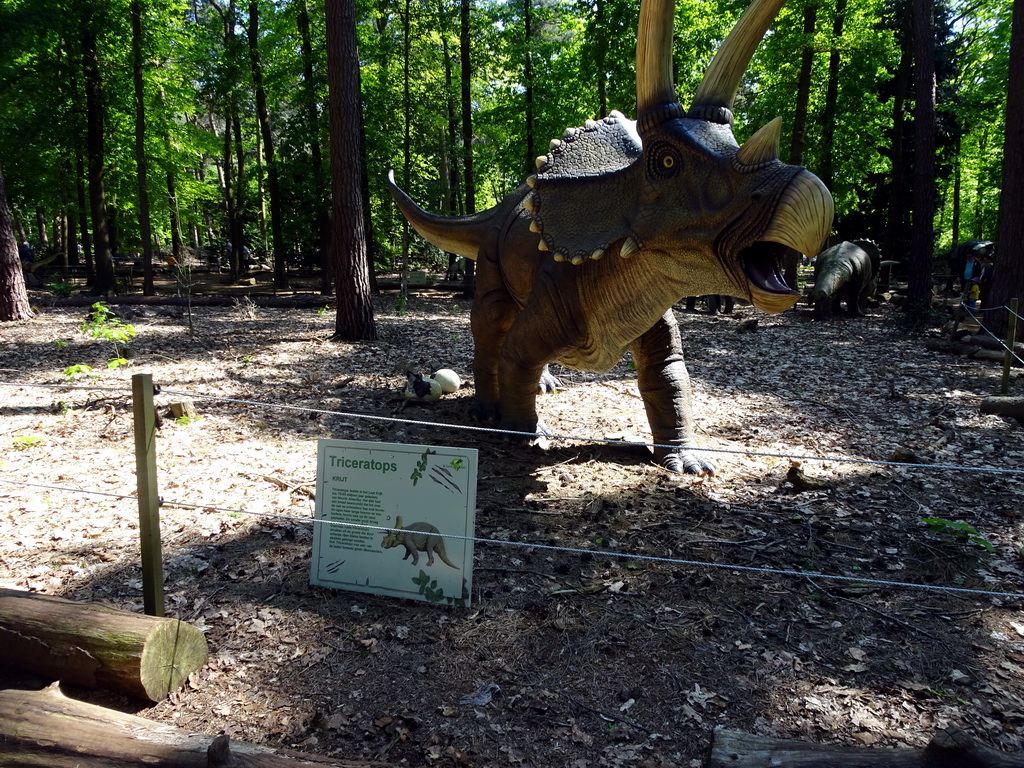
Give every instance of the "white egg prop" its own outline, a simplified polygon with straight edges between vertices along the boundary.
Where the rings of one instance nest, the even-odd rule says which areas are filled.
[[[462,383],[461,379],[457,373],[450,369],[445,368],[438,370],[432,374],[432,378],[440,384],[442,392],[446,394],[452,393],[458,390]]]

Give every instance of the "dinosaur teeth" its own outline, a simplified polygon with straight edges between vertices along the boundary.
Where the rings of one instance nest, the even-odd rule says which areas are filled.
[[[558,252],[554,252],[553,257],[554,261],[559,262],[563,262],[566,260],[564,255]],[[541,250],[546,250],[545,248]]]
[[[558,149],[562,145],[562,141],[558,139],[552,139],[549,144],[549,148],[553,150]]]
[[[603,247],[599,247],[590,252],[589,257],[592,260],[598,260],[604,256],[605,250]]]
[[[542,237],[538,243],[538,250],[545,252],[551,250],[548,244]],[[557,260],[558,254],[555,254]]]
[[[524,209],[531,213],[536,213],[536,202],[534,194],[530,194],[525,197],[523,201],[523,205]]]
[[[548,156],[546,155],[541,155],[536,157],[535,162],[536,168],[539,169],[543,168],[549,161]]]
[[[536,175],[529,175],[525,180],[526,184],[531,188],[536,188],[537,183],[537,179]]]
[[[542,234],[543,231],[536,220],[532,220],[529,227],[530,231],[536,234]]]
[[[625,240],[620,248],[620,256],[624,258],[629,258],[641,250],[641,245],[634,236],[630,235]]]

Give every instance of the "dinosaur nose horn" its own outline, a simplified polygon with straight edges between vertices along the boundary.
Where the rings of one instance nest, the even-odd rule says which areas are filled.
[[[776,117],[753,134],[739,149],[736,156],[736,162],[743,167],[753,170],[778,160],[782,121],[781,117]]]
[[[755,0],[742,15],[718,50],[707,69],[688,113],[690,117],[732,124],[732,110],[740,81],[754,52],[781,8],[784,0]]]

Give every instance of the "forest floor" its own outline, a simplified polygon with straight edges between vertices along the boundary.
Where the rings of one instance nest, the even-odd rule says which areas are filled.
[[[516,446],[493,434],[462,431],[472,393],[469,299],[415,294],[405,312],[397,313],[393,295],[374,298],[378,341],[333,343],[333,311],[255,307],[114,307],[136,330],[128,366],[107,370],[112,344],[81,333],[86,307],[48,307],[30,321],[0,326],[0,585],[142,611],[130,393],[130,375],[148,371],[162,389],[157,408],[191,397],[200,417],[185,424],[165,417],[157,444],[168,614],[200,626],[209,640],[210,661],[166,700],[155,704],[74,688],[71,695],[198,732],[337,757],[419,766],[701,766],[715,727],[832,745],[921,747],[939,730],[953,724],[1000,750],[1024,749],[1024,622],[1021,598],[970,591],[1024,592],[1024,476],[984,469],[1021,470],[1024,430],[1016,421],[978,413],[980,399],[998,391],[1000,366],[926,351],[924,337],[899,330],[892,307],[873,308],[867,318],[814,322],[805,307],[770,317],[743,305],[727,317],[680,311],[699,436],[720,464],[715,477],[676,476],[650,463],[643,449],[588,440],[649,435],[629,360],[603,375],[555,369],[565,389],[538,401],[543,419],[559,436],[547,450]],[[471,608],[447,607],[310,586],[313,498],[318,437],[478,447],[477,542]],[[432,406],[404,406],[404,369],[433,364],[456,369],[468,382]],[[0,685],[41,686],[46,682],[7,670]],[[66,369],[76,363],[93,366],[67,389]],[[365,419],[364,414],[409,419],[402,423]],[[813,488],[790,474],[795,461]],[[1024,394],[1019,368],[1010,394]]]

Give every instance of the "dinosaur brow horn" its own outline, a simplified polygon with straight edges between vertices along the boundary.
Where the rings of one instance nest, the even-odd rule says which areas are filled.
[[[638,118],[641,122],[653,112],[671,105],[675,106],[676,99],[672,71],[672,52],[675,0],[642,0],[638,27],[636,53],[636,89]]]
[[[688,113],[689,117],[732,124],[732,110],[740,81],[754,52],[777,15],[785,0],[754,0],[737,22],[718,50],[707,69]]]

